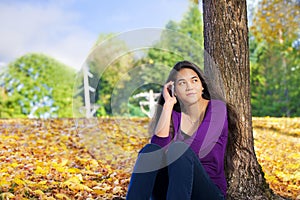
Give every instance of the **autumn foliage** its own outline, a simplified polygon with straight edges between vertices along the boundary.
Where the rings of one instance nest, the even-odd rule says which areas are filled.
[[[300,200],[300,125],[300,118],[253,118],[253,125],[254,129],[253,132],[254,136],[255,150],[259,163],[260,163],[265,174],[265,178],[274,192],[284,197]]]
[[[148,119],[142,118],[101,118],[96,120],[70,119],[41,120],[9,119],[0,120],[0,199],[121,199],[125,197],[130,176],[139,149],[148,142],[149,138],[147,131]],[[265,173],[266,178],[272,189],[278,194],[288,198],[296,199],[300,188],[300,145],[299,141],[300,135],[300,120],[288,118],[253,118],[255,148],[258,159]]]

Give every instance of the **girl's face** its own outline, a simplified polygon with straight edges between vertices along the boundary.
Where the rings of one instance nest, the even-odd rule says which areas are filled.
[[[180,101],[185,105],[189,105],[197,103],[201,98],[202,100],[202,91],[203,89],[201,81],[199,77],[195,71],[191,69],[187,68],[182,68],[178,73],[176,77],[175,83],[175,94]]]

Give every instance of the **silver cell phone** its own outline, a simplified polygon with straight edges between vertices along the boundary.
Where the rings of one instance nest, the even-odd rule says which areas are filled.
[[[173,83],[171,86],[171,96],[174,97],[174,87],[175,87]]]

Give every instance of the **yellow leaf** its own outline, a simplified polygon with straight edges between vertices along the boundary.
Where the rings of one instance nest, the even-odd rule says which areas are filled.
[[[70,200],[70,199],[67,195],[62,193],[59,193],[54,196],[59,199],[63,199]]]
[[[25,185],[25,182],[22,180],[18,178],[16,178],[14,179],[14,183],[15,183],[19,185]]]
[[[42,144],[46,142],[45,141],[41,139],[39,139],[35,142],[38,144]]]
[[[14,194],[13,194],[9,192],[4,192],[6,193],[2,193],[1,196],[2,199],[11,199],[15,197]]]
[[[61,163],[59,164],[62,166],[64,166],[68,163],[68,159],[63,159]]]
[[[65,171],[65,168],[60,166],[58,166],[54,168],[58,171],[56,172],[59,172],[61,173]]]
[[[95,189],[92,191],[98,195],[105,194],[106,191],[101,189]]]
[[[9,182],[4,179],[3,178],[0,182],[0,188],[7,187],[11,186],[10,185],[10,182]]]
[[[35,187],[37,184],[38,183],[28,180],[24,180],[24,182],[25,182],[27,186],[31,187]]]
[[[57,200],[55,198],[51,197],[44,196],[43,198],[46,200]]]
[[[18,166],[18,163],[15,162],[10,165],[14,168]]]
[[[2,173],[4,173],[8,171],[8,168],[4,168],[0,170],[0,173],[4,172]]]
[[[86,186],[82,184],[76,184],[76,186],[75,184],[73,188],[70,189],[72,189],[75,190],[73,189],[78,190],[85,190],[89,192],[92,192],[93,190],[87,186]]]
[[[45,181],[41,181],[37,184],[41,185],[43,185],[47,184],[47,180],[43,180]]]
[[[39,190],[35,190],[32,192],[36,195],[40,195],[41,196],[45,195],[43,191]]]
[[[95,168],[99,166],[98,162],[97,161],[93,159],[93,160],[90,161],[90,163],[91,167]]]
[[[81,175],[77,175],[72,177],[67,180],[68,181],[63,182],[63,186],[64,185],[68,186],[72,184],[80,184],[82,180],[82,175],[80,174]]]
[[[48,170],[46,170],[46,169],[39,166],[38,165],[34,173],[37,174],[45,175],[48,174]]]
[[[79,173],[80,171],[80,169],[76,168],[69,168],[67,171],[70,173]]]

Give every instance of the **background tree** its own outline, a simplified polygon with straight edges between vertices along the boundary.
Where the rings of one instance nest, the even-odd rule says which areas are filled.
[[[252,35],[249,42],[254,44],[250,50],[251,56],[251,70],[256,71],[259,67],[260,76],[265,77],[263,81],[259,82],[256,80],[251,81],[251,85],[254,90],[259,89],[252,93],[253,107],[253,114],[257,116],[288,116],[299,116],[299,101],[296,100],[300,98],[298,89],[299,81],[300,71],[299,61],[300,49],[299,41],[300,37],[299,33],[300,29],[300,2],[295,0],[280,1],[278,0],[261,0],[258,4],[253,17],[253,23],[250,28]]]
[[[105,35],[101,34],[95,44],[94,48],[92,48],[91,53],[88,57],[86,62],[87,62],[89,69],[93,76],[89,81],[91,86],[96,89],[96,93],[91,93],[90,99],[92,104],[100,105],[100,109],[98,109],[97,114],[99,116],[108,115],[112,115],[112,104],[111,100],[112,95],[117,95],[120,97],[125,94],[127,91],[125,86],[125,82],[130,80],[128,73],[132,67],[134,62],[134,58],[132,53],[127,51],[127,44],[123,41],[117,37],[112,34]],[[126,102],[114,103],[118,106],[116,114],[122,115],[127,111],[122,109],[128,106],[122,104]]]
[[[146,52],[146,56],[138,61],[135,65],[140,65],[141,67],[140,75],[145,84],[135,92],[138,93],[144,91],[149,91],[149,89],[153,89],[157,93],[161,91],[161,84],[151,84],[154,83],[163,83],[166,79],[172,66],[177,62],[184,59],[190,60],[196,63],[203,67],[203,56],[200,54],[203,50],[203,32],[202,15],[197,4],[190,2],[188,10],[184,14],[183,18],[178,22],[172,21],[172,20],[167,23],[162,33],[159,41],[151,48]],[[137,101],[131,100],[135,103]]]
[[[250,61],[250,72],[251,94],[251,101],[252,115],[255,116],[261,116],[270,115],[270,108],[273,109],[273,105],[267,104],[264,105],[266,97],[265,94],[266,77],[263,72],[265,68],[261,67],[261,61],[263,56],[267,49],[265,42],[262,42],[258,43],[255,39],[250,33],[249,41]]]
[[[0,114],[0,118],[15,117],[15,118],[22,117],[38,118],[61,117],[72,117],[72,96],[75,74],[74,70],[45,55],[39,54],[28,54],[9,64],[7,71],[4,71],[0,76],[2,88],[2,94]]]
[[[221,72],[222,78],[226,91],[226,99],[235,106],[239,114],[239,132],[242,139],[241,143],[241,147],[238,151],[238,159],[234,163],[235,167],[234,170],[228,172],[228,181],[229,185],[228,192],[228,199],[271,199],[272,193],[267,184],[264,175],[255,155],[252,130],[250,96],[250,75],[249,56],[248,33],[247,23],[246,0],[237,0],[233,1],[219,0],[203,0],[204,38],[204,46],[206,50],[218,67]],[[207,60],[205,67],[211,67],[212,63]]]

